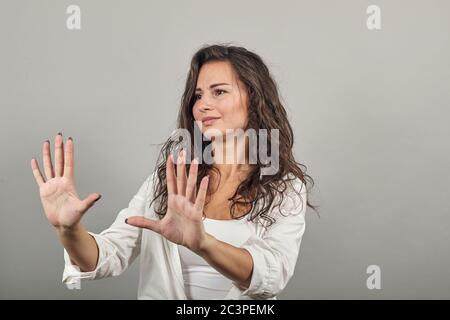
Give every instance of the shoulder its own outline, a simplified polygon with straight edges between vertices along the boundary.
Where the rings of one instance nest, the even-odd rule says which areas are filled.
[[[259,215],[258,220],[264,226],[270,226],[270,229],[278,229],[277,226],[290,225],[292,226],[297,225],[304,225],[307,203],[307,194],[306,185],[301,179],[289,174],[284,176],[280,187],[280,191],[275,197],[270,205],[269,211],[266,213],[264,218]],[[257,210],[261,210],[262,201],[257,203]]]

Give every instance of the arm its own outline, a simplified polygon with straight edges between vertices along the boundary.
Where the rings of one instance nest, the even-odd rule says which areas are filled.
[[[98,257],[98,249],[94,239],[87,233],[81,225],[81,220],[84,215],[95,202],[100,199],[100,195],[95,193],[82,200],[79,196],[75,186],[74,177],[74,143],[71,137],[68,138],[65,147],[61,132],[55,138],[55,168],[51,160],[50,141],[46,140],[42,147],[45,178],[42,174],[36,159],[31,159],[31,165],[32,171],[39,189],[39,194],[46,217],[50,223],[55,229],[60,240],[83,270],[89,270],[95,268]]]
[[[86,231],[80,221],[89,208],[100,198],[100,194],[94,192],[84,199],[80,198],[75,187],[74,176],[74,140],[69,136],[65,146],[61,132],[55,138],[55,168],[51,160],[50,141],[45,141],[42,147],[46,180],[42,174],[36,159],[32,158],[31,167],[33,175],[39,188],[39,193],[46,217],[50,223],[54,227],[59,238],[64,247],[65,268],[63,278],[63,282],[87,278],[103,277],[121,274],[138,254],[140,242],[140,231],[123,223],[124,219],[131,215],[144,215],[150,196],[149,190],[152,176],[148,177],[137,193],[130,202],[128,208],[122,210],[113,224],[110,228],[97,235]]]
[[[257,236],[253,235],[239,248],[216,239],[211,235],[207,234],[202,247],[194,252],[202,257],[213,267],[225,276],[232,280],[240,287],[246,289],[242,294],[262,298],[275,296],[284,289],[293,274],[299,252],[302,236],[305,230],[305,221],[304,217],[306,206],[306,194],[302,194],[303,199],[295,195],[288,197],[282,206],[283,214],[276,217],[277,221],[262,238]],[[303,203],[297,204],[300,199]],[[289,210],[286,216],[285,210]]]
[[[91,271],[95,269],[98,263],[99,251],[98,245],[93,236],[90,235],[82,225],[79,225],[72,229],[56,229],[58,237],[71,259],[71,262],[79,267],[81,271]]]
[[[143,216],[149,205],[151,199],[150,195],[152,183],[153,175],[150,175],[141,186],[139,190],[131,200],[127,208],[121,210],[110,227],[98,234],[81,230],[77,233],[73,233],[62,235],[63,241],[68,241],[67,248],[65,244],[64,254],[65,266],[63,274],[63,282],[67,284],[76,282],[80,279],[98,279],[122,274],[135,259],[139,255],[141,238],[142,234],[141,230],[135,228],[125,223],[125,219],[131,216]],[[83,259],[87,253],[82,257],[80,253],[83,250],[92,250],[92,245],[87,243],[94,243],[95,250],[90,251],[91,256],[97,256],[95,264],[85,267]]]
[[[272,216],[276,218],[276,222],[265,231],[261,236],[257,234],[252,235],[241,247],[249,252],[253,259],[253,269],[250,284],[241,294],[260,299],[272,298],[281,292],[285,287],[294,273],[302,239],[306,227],[305,219],[307,195],[305,185],[298,179],[292,183],[296,191],[295,193],[293,189],[288,190],[285,195],[286,196],[280,208],[281,212],[277,209],[272,212]]]
[[[130,225],[151,230],[161,235],[171,242],[184,246],[202,256],[214,267],[228,277],[235,280],[237,284],[248,288],[242,293],[251,296],[271,297],[281,291],[293,274],[305,225],[306,191],[300,196],[303,183],[299,180],[291,183],[300,184],[300,192],[294,192],[293,188],[286,190],[284,200],[280,207],[281,213],[278,218],[274,209],[272,213],[277,220],[262,237],[253,234],[240,249],[217,240],[205,232],[202,218],[208,183],[208,177],[204,177],[200,183],[198,195],[194,196],[198,170],[198,161],[193,159],[189,174],[187,178],[184,163],[185,154],[182,150],[177,161],[177,174],[175,175],[173,156],[169,156],[166,165],[166,171],[168,194],[168,201],[167,212],[161,220],[147,219],[141,216],[131,217],[127,220]]]
[[[186,182],[186,174],[184,170],[185,153],[183,151],[178,161],[176,176],[173,167],[174,163],[171,155],[168,159],[166,165],[168,196],[168,208],[163,220],[152,220],[141,217],[131,217],[126,221],[130,225],[151,230],[160,234],[170,241],[184,246],[202,256],[214,267],[226,276],[244,285],[249,284],[252,267],[252,258],[248,251],[238,248],[216,239],[205,231],[202,219],[204,203],[207,191],[208,178],[204,177],[200,184],[197,196],[195,191],[198,169],[198,162],[195,158],[191,164],[189,176]]]
[[[204,246],[201,249],[194,252],[202,257],[213,267],[225,276],[243,286],[247,288],[250,284],[253,266],[253,260],[251,255],[246,249],[239,248],[217,239],[211,235],[207,233]]]

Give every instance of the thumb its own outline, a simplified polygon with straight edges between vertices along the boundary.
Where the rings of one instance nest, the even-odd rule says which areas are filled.
[[[85,212],[91,207],[95,204],[95,202],[99,200],[101,198],[101,194],[97,193],[92,193],[82,201],[82,211]]]
[[[132,216],[125,219],[125,223],[136,227],[148,229],[158,233],[161,234],[161,224],[160,220],[155,220],[147,219],[142,216]]]

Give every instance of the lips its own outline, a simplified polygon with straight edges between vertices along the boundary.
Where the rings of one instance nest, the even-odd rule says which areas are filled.
[[[205,117],[202,119],[202,123],[205,125],[210,125],[214,122],[216,122],[214,121],[221,118],[219,117]]]

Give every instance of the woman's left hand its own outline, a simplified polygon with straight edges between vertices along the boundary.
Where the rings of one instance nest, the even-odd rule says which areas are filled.
[[[185,150],[181,151],[177,160],[177,171],[175,176],[173,156],[170,155],[166,163],[166,173],[168,193],[168,198],[167,211],[162,220],[152,220],[139,216],[130,217],[125,221],[130,225],[151,230],[160,234],[169,240],[177,244],[185,246],[195,252],[199,252],[205,247],[208,235],[205,231],[202,218],[208,184],[208,177],[204,177],[201,181],[198,194],[196,196],[196,188],[198,168],[198,162],[196,158],[191,163],[189,175],[187,178],[185,165],[186,159],[186,155]]]

